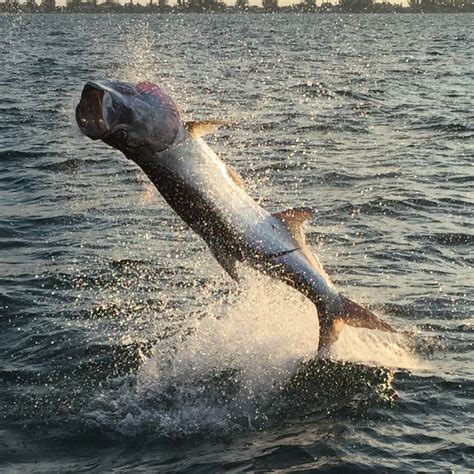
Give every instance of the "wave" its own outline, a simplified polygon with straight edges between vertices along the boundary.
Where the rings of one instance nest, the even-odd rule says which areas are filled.
[[[103,160],[98,160],[90,159],[86,160],[82,159],[74,158],[63,161],[54,163],[50,163],[42,165],[37,166],[36,169],[51,171],[55,172],[70,173],[76,172],[90,166],[95,165],[99,165],[103,163]]]
[[[12,150],[5,150],[0,152],[0,161],[3,160],[7,161],[9,160],[26,159],[37,158],[41,158],[49,155],[49,152],[40,152],[36,151],[34,152],[30,151]]]
[[[439,207],[438,201],[423,198],[393,199],[383,198],[381,197],[358,205],[354,204],[346,204],[327,212],[338,214],[346,214],[353,215],[354,213],[358,213],[368,215],[382,215],[392,217],[397,217],[404,214],[413,212],[413,210],[421,210]]]
[[[414,130],[421,130],[447,132],[464,133],[469,132],[473,132],[474,128],[466,124],[461,123],[457,122],[451,122],[446,123],[441,118],[440,121],[434,117],[432,120],[425,124],[416,124],[411,128]]]
[[[422,234],[410,235],[406,238],[413,240],[426,241],[433,242],[437,244],[451,246],[457,246],[472,245],[474,242],[474,234],[463,233],[459,232],[437,232],[439,233],[427,234],[420,233]]]

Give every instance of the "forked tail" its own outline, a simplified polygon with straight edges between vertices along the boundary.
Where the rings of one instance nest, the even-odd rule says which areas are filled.
[[[319,316],[320,333],[319,342],[319,351],[326,349],[332,344],[337,341],[339,335],[345,324],[355,327],[362,328],[379,330],[389,332],[397,332],[392,326],[378,318],[375,314],[347,298],[341,295],[342,305],[336,314],[329,314],[322,312]]]

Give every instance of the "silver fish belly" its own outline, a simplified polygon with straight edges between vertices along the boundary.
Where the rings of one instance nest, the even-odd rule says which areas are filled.
[[[357,327],[393,331],[392,327],[378,318],[371,312],[348,299],[338,292],[305,242],[301,224],[312,215],[308,210],[290,210],[272,214],[266,211],[246,193],[237,174],[218,157],[200,137],[222,123],[218,121],[182,122],[176,104],[158,85],[148,82],[133,84],[114,82],[101,83],[87,82],[76,110],[76,120],[83,133],[94,140],[100,140],[121,151],[144,171],[170,206],[204,240],[215,257],[232,278],[238,279],[235,263],[239,261],[282,281],[295,288],[311,300],[317,308],[320,332],[319,349],[325,349],[336,340],[344,323]]]

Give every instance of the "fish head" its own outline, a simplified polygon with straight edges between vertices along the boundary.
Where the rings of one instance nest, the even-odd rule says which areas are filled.
[[[101,140],[129,156],[140,150],[155,152],[163,151],[173,143],[179,131],[181,124],[180,116],[176,104],[159,86],[151,82],[142,82],[135,85],[119,82],[87,82],[83,89],[80,101],[76,108],[76,121],[82,133],[94,140]]]

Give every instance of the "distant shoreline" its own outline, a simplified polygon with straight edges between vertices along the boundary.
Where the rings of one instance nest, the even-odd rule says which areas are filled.
[[[267,10],[258,7],[242,11],[238,10],[233,7],[221,10],[187,10],[171,8],[168,10],[155,9],[140,5],[136,6],[132,9],[88,10],[69,10],[63,7],[53,10],[33,10],[19,9],[15,11],[4,9],[2,4],[0,4],[0,15],[35,14],[61,15],[70,14],[76,15],[113,14],[125,15],[128,14],[158,14],[165,15],[169,14],[173,15],[178,14],[210,14],[214,15],[225,14],[239,14],[243,15],[252,14],[298,13],[311,14],[321,14],[325,15],[330,14],[400,14],[457,14],[474,13],[474,7],[461,10],[457,9],[441,10],[415,10],[409,7],[403,7],[395,5],[389,5],[393,8],[386,8],[382,10],[357,10],[325,9],[305,10],[297,7],[282,7],[275,10]]]
[[[20,13],[73,14],[128,14],[133,13],[158,14],[203,13],[213,14],[226,13],[244,14],[251,13],[297,13],[326,14],[330,13],[351,14],[412,13],[474,13],[474,5],[473,0],[410,0],[410,7],[386,2],[382,3],[376,3],[372,0],[339,0],[337,4],[326,2],[317,6],[314,0],[302,0],[302,3],[282,7],[278,7],[278,0],[262,0],[262,6],[248,6],[248,0],[236,0],[236,5],[228,5],[219,0],[178,0],[177,4],[172,6],[168,5],[168,0],[155,0],[146,5],[134,4],[132,0],[122,6],[115,0],[106,0],[100,4],[95,0],[68,0],[67,6],[56,7],[56,0],[41,0],[41,5],[37,4],[35,0],[28,0],[24,3],[20,4],[18,0],[6,0],[0,4],[0,13],[22,14]]]

